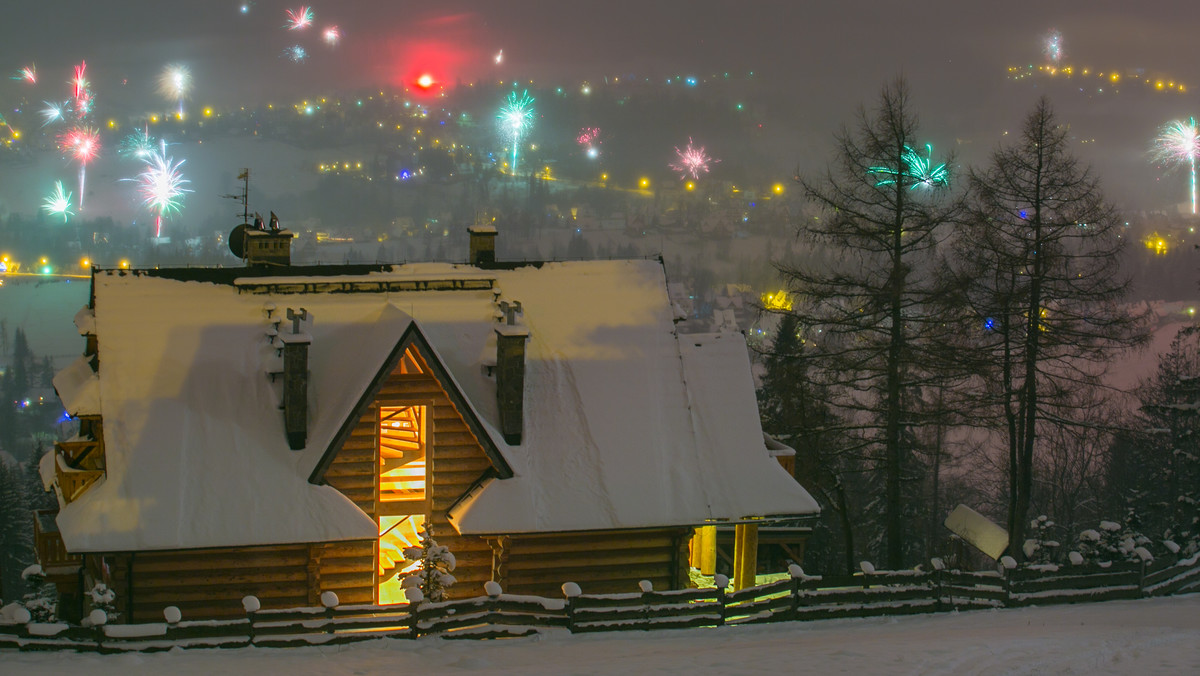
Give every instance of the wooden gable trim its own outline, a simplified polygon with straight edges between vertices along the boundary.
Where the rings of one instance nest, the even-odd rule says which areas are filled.
[[[408,347],[414,347],[429,367],[433,376],[443,388],[451,402],[458,410],[464,421],[481,446],[499,478],[509,478],[513,476],[513,471],[501,454],[491,438],[475,415],[472,408],[432,349],[428,341],[415,322],[410,323],[346,418],[309,477],[309,482],[315,484],[324,483],[324,475],[332,463],[338,451],[349,437],[360,419],[375,400],[391,373],[399,363]]]

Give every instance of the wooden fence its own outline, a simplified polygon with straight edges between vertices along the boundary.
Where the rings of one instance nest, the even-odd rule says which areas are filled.
[[[713,588],[654,592],[646,582],[640,592],[594,595],[578,594],[575,585],[563,585],[569,591],[560,599],[498,594],[434,603],[426,601],[392,606],[340,605],[326,593],[330,607],[248,612],[245,618],[215,621],[178,620],[170,622],[129,625],[118,624],[83,627],[42,623],[0,624],[0,649],[41,650],[69,649],[105,652],[158,651],[174,648],[263,646],[278,647],[348,643],[384,637],[406,639],[435,635],[448,639],[524,636],[552,626],[575,633],[758,624],[768,622],[928,613],[941,611],[998,608],[1142,598],[1200,590],[1200,556],[1178,562],[1160,561],[1144,564],[1028,568],[999,572],[969,572],[948,570],[876,572],[862,575],[813,577],[793,566],[787,579],[733,592]]]

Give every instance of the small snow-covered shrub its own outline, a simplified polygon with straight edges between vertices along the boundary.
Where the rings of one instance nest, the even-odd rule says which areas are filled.
[[[1146,560],[1137,550],[1142,549],[1146,555],[1151,555],[1148,546],[1152,541],[1128,525],[1123,526],[1113,521],[1103,520],[1099,522],[1099,529],[1087,529],[1080,533],[1077,551],[1084,562],[1103,565],[1121,561],[1138,562]]]
[[[1060,543],[1051,536],[1056,524],[1045,515],[1041,515],[1029,522],[1028,539],[1024,541],[1022,548],[1025,564],[1032,566],[1057,563],[1060,559]]]
[[[30,590],[20,601],[20,605],[26,609],[30,615],[33,622],[49,623],[57,620],[57,594],[53,585],[46,583],[45,575],[40,565],[34,564],[24,569],[21,575]]]
[[[456,566],[456,559],[447,547],[438,544],[432,537],[426,525],[420,534],[421,547],[406,548],[403,553],[405,560],[412,562],[420,562],[419,566],[406,576],[401,582],[406,591],[406,598],[412,599],[407,590],[415,586],[421,590],[424,598],[434,602],[443,601],[445,594],[445,590],[458,580],[451,574]]]
[[[120,615],[116,612],[115,603],[116,595],[114,591],[101,582],[96,582],[88,593],[88,598],[93,609],[103,610],[108,621],[112,621],[117,619]]]

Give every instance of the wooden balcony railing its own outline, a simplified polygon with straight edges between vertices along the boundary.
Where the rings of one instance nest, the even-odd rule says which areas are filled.
[[[74,569],[82,564],[82,556],[69,554],[66,550],[55,520],[57,512],[49,510],[36,510],[34,514],[34,526],[35,548],[38,561],[48,575],[52,575],[56,572],[61,572],[65,569]]]
[[[104,475],[104,469],[75,469],[68,466],[63,456],[59,455],[56,459],[56,479],[64,501],[70,503],[81,495],[87,488]]]

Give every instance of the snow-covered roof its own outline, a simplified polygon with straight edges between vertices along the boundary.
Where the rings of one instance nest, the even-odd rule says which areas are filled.
[[[98,375],[92,370],[89,357],[81,355],[63,369],[56,373],[53,379],[53,386],[68,413],[74,417],[100,414],[100,383]]]
[[[376,537],[376,525],[335,489],[306,481],[401,337],[414,323],[514,475],[490,481],[454,508],[453,523],[463,533],[554,531],[692,524],[713,520],[817,512],[816,503],[765,451],[744,343],[740,336],[675,336],[661,264],[649,260],[559,263],[495,270],[448,264],[405,265],[388,272],[320,279],[321,283],[370,282],[354,293],[305,292],[296,286],[313,278],[247,278],[228,284],[173,280],[160,275],[101,270],[95,277],[95,323],[101,346],[100,395],[108,476],[60,511],[59,524],[69,551],[105,551],[283,543]],[[499,300],[520,301],[527,330],[523,441],[509,446],[500,433],[494,381],[480,365],[493,353]],[[299,328],[311,337],[307,448],[289,451],[279,405],[280,384],[267,376],[283,369],[267,334],[293,330],[285,318],[276,329],[266,316],[279,320],[288,308],[306,308],[312,319]]]
[[[95,330],[95,317],[91,308],[85,305],[75,315],[73,321],[80,335],[94,334]]]

